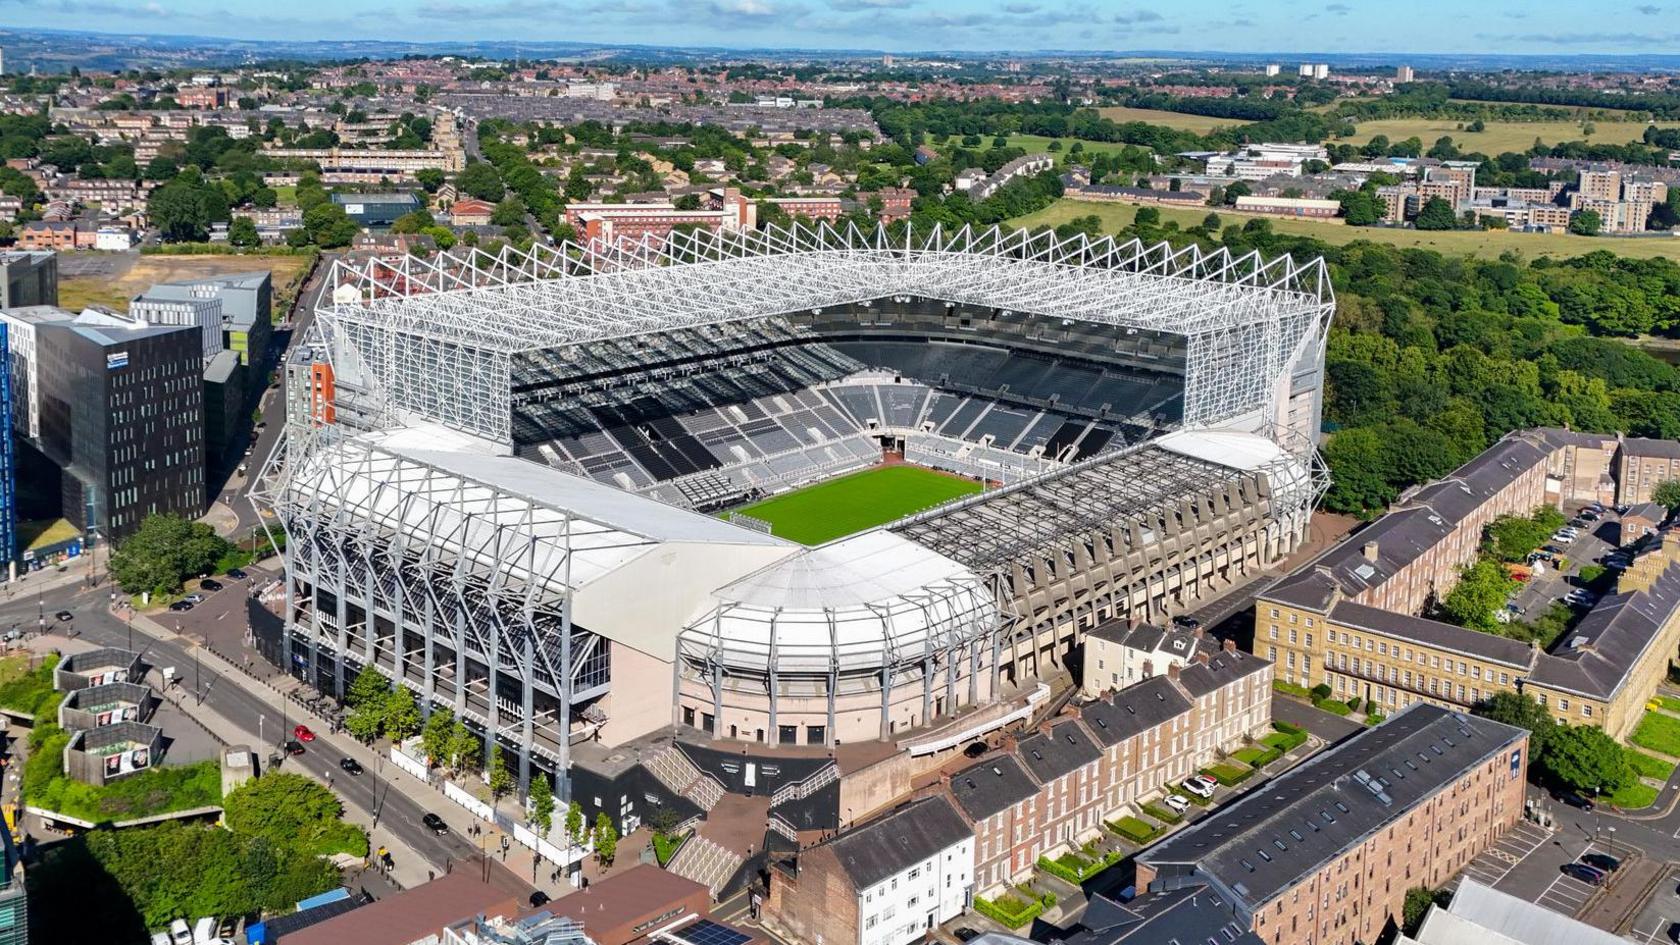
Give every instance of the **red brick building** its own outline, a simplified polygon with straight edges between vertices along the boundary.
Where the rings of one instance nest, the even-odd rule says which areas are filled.
[[[1378,726],[1362,731],[1138,855],[1136,884],[1153,896],[1200,886],[1228,907],[1235,924],[1271,945],[1346,945],[1377,940],[1389,922],[1401,919],[1406,891],[1417,886],[1439,887],[1518,822],[1523,811],[1528,744],[1527,731],[1420,702]]]

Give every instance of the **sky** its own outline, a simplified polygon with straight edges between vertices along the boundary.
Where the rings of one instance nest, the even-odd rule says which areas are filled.
[[[371,39],[424,41],[533,39],[658,45],[905,50],[1168,50],[1240,52],[1639,53],[1673,52],[1680,44],[1680,0],[1226,0],[715,0],[166,0],[0,0],[0,22],[8,26],[298,40]]]

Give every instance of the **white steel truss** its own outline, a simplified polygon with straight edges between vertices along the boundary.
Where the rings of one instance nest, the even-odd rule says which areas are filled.
[[[371,394],[390,410],[411,413],[498,442],[509,442],[511,359],[523,352],[777,315],[891,297],[919,297],[1132,329],[1168,332],[1188,338],[1184,425],[1207,427],[1256,410],[1267,421],[1280,416],[1291,370],[1320,351],[1334,302],[1324,262],[1168,245],[992,228],[923,231],[838,229],[825,223],[736,232],[682,231],[633,243],[573,245],[411,259],[334,264],[332,297],[317,312],[335,358],[354,359]]]

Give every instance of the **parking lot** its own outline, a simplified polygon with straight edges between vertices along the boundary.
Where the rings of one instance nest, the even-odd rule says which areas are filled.
[[[1669,872],[1657,886],[1650,899],[1644,906],[1628,932],[1627,937],[1638,943],[1674,943],[1680,940],[1676,933],[1680,928],[1680,869]]]
[[[1472,860],[1466,867],[1461,875],[1468,876],[1488,886],[1496,886],[1520,862],[1546,843],[1554,835],[1552,830],[1524,820],[1510,831],[1495,844]],[[1449,888],[1456,888],[1458,876],[1449,884]]]
[[[1596,891],[1595,887],[1575,877],[1565,873],[1560,869],[1550,884],[1535,901],[1539,904],[1561,914],[1572,917],[1577,917]],[[1588,844],[1583,853],[1598,852],[1592,844]]]
[[[1578,537],[1571,542],[1546,542],[1562,551],[1568,563],[1567,569],[1561,573],[1548,563],[1544,571],[1538,574],[1513,596],[1512,602],[1522,610],[1519,619],[1532,621],[1546,612],[1555,601],[1561,600],[1577,587],[1573,580],[1583,566],[1596,563],[1616,549],[1620,529],[1619,518],[1613,510],[1607,510],[1599,519],[1580,527]]]

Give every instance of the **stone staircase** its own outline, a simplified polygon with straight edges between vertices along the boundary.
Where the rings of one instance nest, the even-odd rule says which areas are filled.
[[[713,777],[700,771],[684,753],[673,743],[667,745],[657,753],[644,759],[642,763],[662,784],[674,793],[692,801],[703,811],[710,811],[718,803],[724,792],[722,785]]]
[[[741,867],[744,858],[727,850],[702,836],[696,834],[687,840],[665,868],[670,871],[707,887],[714,901],[719,891]]]

